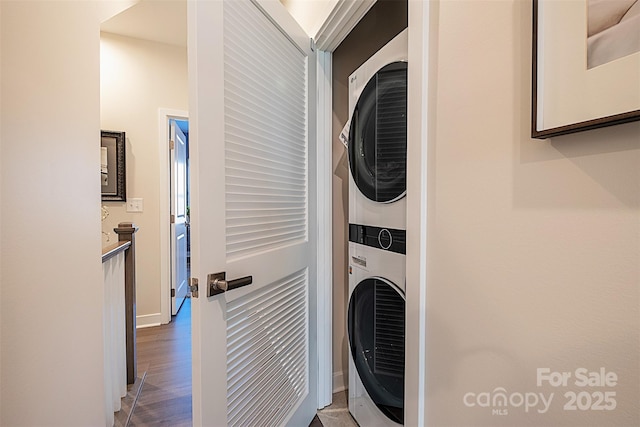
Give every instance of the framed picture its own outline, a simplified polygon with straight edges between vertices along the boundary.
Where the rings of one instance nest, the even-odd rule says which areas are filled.
[[[102,201],[126,201],[126,180],[125,157],[125,132],[107,131],[101,131],[101,187]]]
[[[581,0],[564,1],[554,0],[533,0],[532,137],[541,139],[640,120],[640,21],[640,0],[619,0],[615,1]]]

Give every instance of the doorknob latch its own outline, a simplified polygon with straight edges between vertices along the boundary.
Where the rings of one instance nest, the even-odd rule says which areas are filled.
[[[193,298],[198,298],[199,294],[199,291],[198,287],[199,287],[197,278],[191,278],[190,280],[190,284],[188,290],[190,291]],[[173,297],[173,292],[172,295]]]
[[[252,284],[252,276],[248,276],[237,279],[226,281],[226,272],[220,272],[222,273],[209,274],[207,282],[207,297],[210,297],[234,289]]]

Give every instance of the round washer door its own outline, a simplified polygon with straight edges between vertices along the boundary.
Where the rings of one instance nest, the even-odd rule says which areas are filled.
[[[350,298],[348,312],[348,330],[351,353],[358,375],[368,395],[382,413],[395,422],[403,424],[404,416],[404,371],[405,349],[405,299],[398,287],[386,279],[375,277],[363,280],[355,288]]]
[[[407,62],[394,62],[380,69],[367,83],[359,98],[353,113],[349,133],[348,149],[351,174],[358,188],[367,198],[376,202],[393,202],[403,197],[406,192],[407,117]]]

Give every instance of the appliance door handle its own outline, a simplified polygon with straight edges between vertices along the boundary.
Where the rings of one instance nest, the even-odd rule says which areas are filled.
[[[207,282],[207,297],[210,297],[235,289],[252,284],[252,276],[248,276],[228,281],[226,279],[226,272],[220,272],[222,273],[209,274]]]

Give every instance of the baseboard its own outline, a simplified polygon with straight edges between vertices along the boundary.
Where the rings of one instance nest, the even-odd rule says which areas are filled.
[[[348,379],[344,372],[334,372],[333,375],[333,391],[331,392],[335,393],[343,391],[347,389],[347,382],[344,380]]]
[[[162,324],[162,318],[161,313],[153,313],[155,314],[140,315],[136,316],[136,329],[158,326]]]

